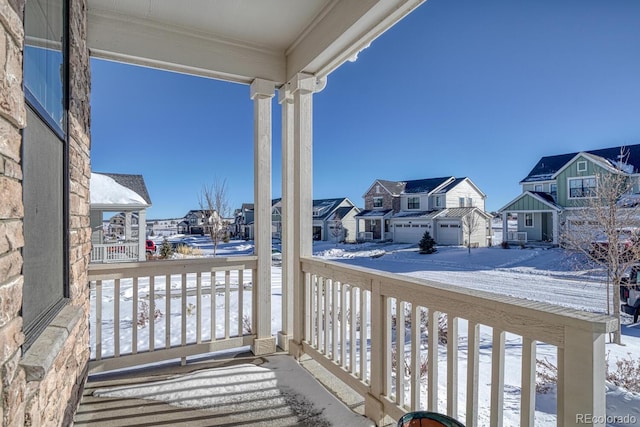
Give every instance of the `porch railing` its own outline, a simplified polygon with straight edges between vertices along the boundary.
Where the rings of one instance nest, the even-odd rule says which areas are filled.
[[[527,232],[509,231],[507,233],[507,237],[506,241],[513,242],[523,243],[527,243],[528,235],[527,237]]]
[[[477,291],[304,257],[301,264],[305,279],[305,309],[303,350],[365,398],[365,415],[378,422],[385,414],[397,419],[406,411],[424,409],[446,413],[461,420],[469,427],[481,425],[502,425],[505,394],[505,363],[515,363],[505,357],[505,346],[519,346],[521,351],[519,384],[513,387],[514,378],[508,378],[509,399],[513,399],[513,390],[519,390],[519,425],[534,425],[537,355],[557,365],[557,425],[577,425],[577,414],[605,415],[605,334],[616,329],[616,322],[610,317],[581,312],[560,307]],[[480,357],[490,360],[491,373],[481,372]],[[490,396],[490,409],[479,406],[479,396]]]
[[[230,257],[181,260],[164,260],[139,263],[105,264],[90,265],[89,278],[91,285],[91,345],[90,372],[97,372],[178,358],[184,359],[188,356],[249,345],[253,344],[255,327],[253,313],[255,287],[252,282],[253,273],[256,267],[256,257]]]
[[[372,241],[373,239],[373,232],[359,232],[357,236],[357,240],[362,241]]]
[[[95,244],[92,245],[91,256],[91,262],[94,263],[98,262],[105,263],[117,263],[135,261],[139,260],[139,242],[123,242],[121,243]]]

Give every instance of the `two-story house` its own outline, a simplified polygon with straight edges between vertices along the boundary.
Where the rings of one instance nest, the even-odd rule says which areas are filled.
[[[632,192],[638,193],[639,189],[637,184],[640,167],[640,144],[623,147],[616,147],[542,157],[525,178],[520,181],[522,193],[499,210],[503,217],[503,241],[534,242],[546,242],[556,245],[560,243],[562,231],[569,229],[576,210],[584,208],[588,201],[596,195],[599,175],[609,173],[624,173],[635,182]],[[517,233],[506,231],[506,217],[509,213],[518,215]]]
[[[391,240],[404,243],[417,243],[427,230],[439,245],[465,245],[470,235],[464,233],[465,224],[473,224],[471,236],[471,244],[484,247],[487,243],[488,228],[490,216],[484,211],[486,195],[467,177],[442,177],[405,181],[376,180],[364,194],[365,208],[357,217],[357,232],[359,240]],[[474,217],[474,221],[464,219]]]

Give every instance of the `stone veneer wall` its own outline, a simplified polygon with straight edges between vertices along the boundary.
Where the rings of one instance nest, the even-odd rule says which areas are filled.
[[[69,117],[70,227],[69,303],[55,318],[24,355],[22,348],[24,338],[21,311],[23,284],[21,248],[24,244],[23,223],[21,145],[21,129],[27,124],[22,79],[23,16],[25,0],[0,0],[0,131],[0,243],[0,426],[54,426],[71,424],[84,384],[89,356],[89,292],[87,276],[90,250],[89,202],[90,148],[90,113],[89,104],[90,82],[89,55],[86,43],[86,0],[70,0],[70,104]]]

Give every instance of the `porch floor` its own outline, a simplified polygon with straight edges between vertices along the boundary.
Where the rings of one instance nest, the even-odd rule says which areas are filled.
[[[344,426],[374,426],[373,422],[362,415],[364,407],[362,398],[335,379],[313,360],[304,356],[299,363],[292,357],[284,353],[265,356],[255,356],[249,352],[233,354],[226,354],[223,358],[190,360],[186,366],[176,363],[109,373],[96,374],[89,377],[74,422],[75,426],[154,426],[171,425],[200,426]],[[265,394],[261,399],[254,396],[239,396],[235,404],[208,405],[206,409],[194,407],[180,407],[156,400],[121,397],[94,397],[95,390],[126,386],[149,386],[160,381],[212,369],[233,368],[244,364],[250,364],[269,369],[275,376],[277,391],[265,383]],[[239,376],[232,382],[242,383],[247,378]],[[187,381],[181,386],[186,389],[190,387]],[[211,394],[215,395],[215,388]]]

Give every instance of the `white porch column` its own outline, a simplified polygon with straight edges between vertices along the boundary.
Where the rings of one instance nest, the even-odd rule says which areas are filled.
[[[359,238],[359,229],[360,219],[358,218],[356,218],[355,225],[356,225],[355,232],[355,240],[357,241]]]
[[[293,96],[290,89],[290,85],[286,84],[279,91],[279,101],[281,105],[282,123],[282,196],[281,222],[282,284],[282,328],[277,337],[277,346],[286,351],[289,351],[289,340],[293,339],[293,323],[294,317],[293,312],[294,268],[295,264],[294,253],[294,241],[296,236],[294,226],[294,187],[293,183],[294,175],[294,115]]]
[[[507,241],[508,229],[508,217],[507,212],[503,212],[502,215],[502,242],[506,242]]]
[[[146,261],[146,209],[141,209],[138,213],[138,261]]]
[[[293,178],[293,211],[294,237],[292,246],[294,266],[293,296],[294,324],[294,337],[291,343],[290,353],[297,357],[302,353],[301,343],[304,339],[305,303],[305,279],[300,267],[300,257],[312,256],[312,205],[313,201],[312,170],[312,97],[315,86],[315,77],[305,74],[298,74],[290,83],[290,88],[294,98],[294,121]]]
[[[132,213],[129,211],[125,212],[124,213],[125,218],[124,231],[125,231],[124,235],[125,241],[127,241],[131,240],[132,236]]]
[[[552,216],[552,232],[553,238],[552,236],[554,246],[559,244],[559,215],[557,211],[553,211]]]
[[[272,115],[271,102],[276,90],[273,82],[260,79],[255,79],[250,86],[250,95],[254,103],[254,235],[255,253],[257,257],[257,266],[253,279],[254,323],[256,335],[252,351],[256,355],[267,354],[275,352],[275,339],[271,335],[271,214],[271,187]]]

